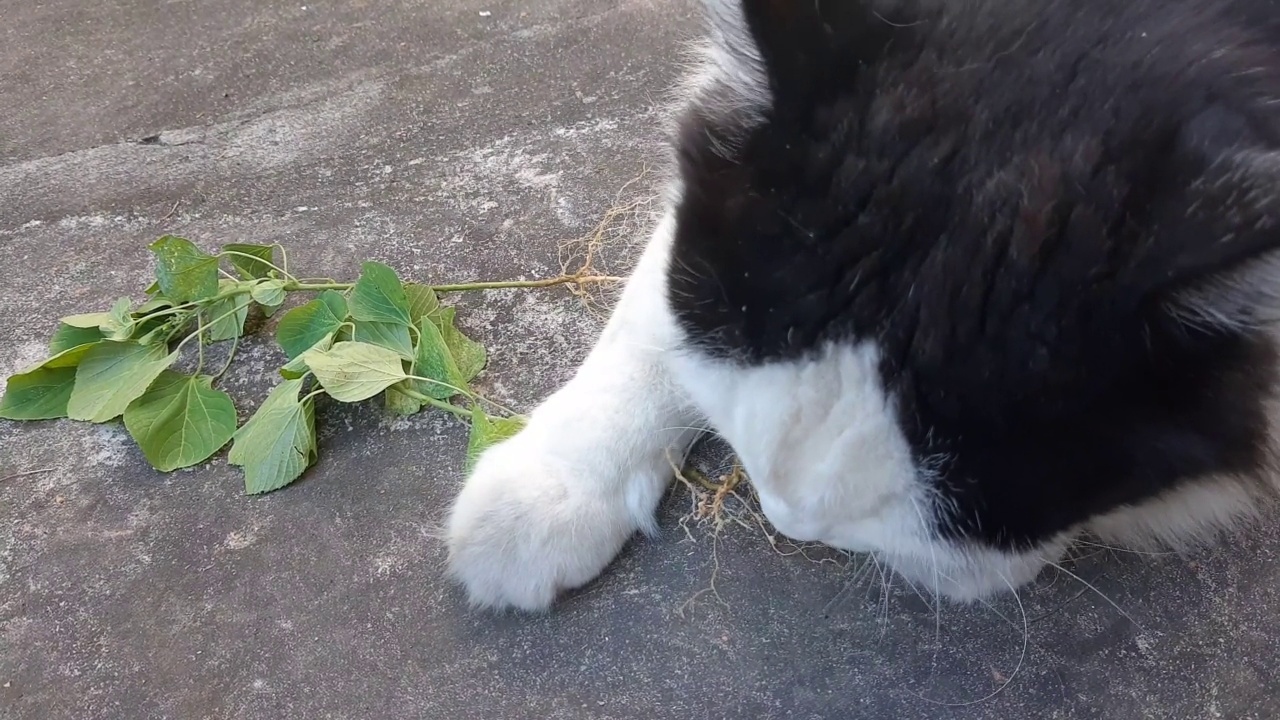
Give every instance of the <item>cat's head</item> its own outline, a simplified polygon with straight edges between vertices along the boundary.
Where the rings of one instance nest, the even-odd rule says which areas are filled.
[[[910,0],[706,0],[711,28],[676,137],[681,176],[667,297],[690,346],[678,373],[756,478],[769,517],[794,535],[880,551],[903,568],[954,551],[955,595],[973,595],[1017,581],[1083,529],[1126,539],[1185,540],[1247,514],[1272,488],[1276,323],[1280,318],[1280,35],[1249,20],[1248,2]]]

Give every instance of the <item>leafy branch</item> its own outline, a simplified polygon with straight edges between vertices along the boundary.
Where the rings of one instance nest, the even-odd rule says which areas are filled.
[[[321,394],[348,404],[381,395],[388,411],[409,416],[427,408],[448,412],[470,424],[467,465],[487,447],[516,433],[525,419],[476,393],[469,385],[487,364],[486,349],[455,327],[456,308],[440,303],[438,293],[510,288],[537,288],[605,282],[618,279],[592,273],[588,261],[578,272],[541,280],[484,282],[432,286],[402,282],[391,267],[366,261],[355,283],[298,277],[289,272],[287,256],[281,245],[229,244],[212,256],[184,238],[166,234],[149,246],[156,259],[156,281],[146,290],[147,300],[136,306],[130,298],[119,298],[108,311],[63,317],[49,344],[49,358],[9,377],[0,406],[0,419],[31,420],[66,418],[102,424],[120,418],[150,464],[165,472],[202,463],[231,442],[228,462],[244,468],[246,493],[255,494],[278,489],[296,480],[316,459],[315,398]],[[281,314],[274,335],[289,361],[278,370],[282,378],[249,420],[239,427],[234,399],[214,385],[232,364],[252,306],[271,317],[292,293],[316,293],[314,298]],[[226,362],[216,374],[205,374],[205,346],[225,341],[232,341]],[[195,371],[186,374],[170,369],[194,349]]]

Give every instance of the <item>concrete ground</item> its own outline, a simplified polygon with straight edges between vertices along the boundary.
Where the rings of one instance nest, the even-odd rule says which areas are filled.
[[[247,497],[223,454],[200,468],[165,476],[150,469],[119,425],[0,422],[0,629],[0,717],[39,720],[104,718],[1262,718],[1280,715],[1280,539],[1275,522],[1194,557],[1123,555],[1096,547],[1015,598],[973,607],[931,607],[923,594],[831,553],[775,546],[735,500],[721,529],[690,516],[690,491],[677,488],[664,506],[661,536],[634,542],[605,576],[542,617],[468,611],[458,590],[441,579],[442,548],[431,531],[459,484],[465,429],[434,413],[397,421],[370,404],[320,408],[321,458],[303,482],[267,497]],[[655,189],[654,177],[623,187],[661,157],[659,112],[694,15],[675,0],[166,0],[0,0],[0,372],[7,374],[39,358],[58,316],[99,309],[149,283],[148,242],[164,232],[181,233],[209,247],[229,241],[283,242],[303,274],[353,277],[361,259],[382,259],[414,279],[439,282],[555,275],[560,242],[587,234],[616,199],[628,204]],[[570,374],[599,324],[566,290],[496,292],[463,298],[462,326],[492,348],[484,386],[493,396],[524,409]],[[253,341],[227,384],[245,415],[260,400],[281,357],[269,343]],[[610,234],[609,270],[625,269],[628,233],[647,222],[641,206]]]

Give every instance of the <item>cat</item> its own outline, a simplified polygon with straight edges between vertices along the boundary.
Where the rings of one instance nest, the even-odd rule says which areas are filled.
[[[655,532],[655,511],[680,458],[704,425],[732,445],[758,494],[763,514],[786,537],[872,554],[910,582],[959,602],[1014,590],[1031,581],[1084,533],[1118,545],[1187,547],[1260,515],[1276,495],[1277,322],[1280,318],[1280,10],[1262,0],[703,0],[708,30],[686,84],[671,143],[674,170],[662,215],[595,346],[571,380],[534,409],[525,430],[484,452],[447,514],[448,569],[475,605],[538,611],[599,575],[636,531]]]

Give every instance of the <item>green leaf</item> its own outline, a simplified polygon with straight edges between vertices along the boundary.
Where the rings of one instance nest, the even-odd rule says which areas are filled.
[[[477,376],[487,363],[487,354],[483,345],[469,338],[455,326],[456,308],[447,306],[431,316],[432,321],[439,328],[445,343],[458,366],[463,382],[469,382]]]
[[[164,472],[191,466],[206,460],[229,441],[235,432],[237,423],[236,409],[229,395],[212,387],[212,377],[205,375],[193,377],[166,370],[160,374],[144,394],[130,403],[123,415],[125,426],[153,467]]]
[[[411,360],[414,356],[413,342],[407,326],[389,323],[357,320],[354,324],[353,340],[380,346],[394,351],[404,359]]]
[[[178,303],[207,299],[218,293],[218,259],[203,252],[187,239],[167,234],[150,245],[158,263],[156,272],[157,282],[163,295]]]
[[[287,379],[297,379],[302,377],[310,370],[303,359],[303,355],[299,355],[280,368],[280,374]],[[328,350],[333,345],[335,334],[330,332],[310,349]]]
[[[78,328],[98,328],[110,319],[110,313],[88,313],[69,316],[60,319],[60,323]]]
[[[288,380],[274,388],[258,410],[234,436],[234,444],[228,455],[228,462],[243,467],[245,472],[245,491],[250,494],[265,493],[285,486],[297,479],[316,459],[317,451],[314,417],[314,404],[312,399],[298,400],[303,380]]]
[[[134,310],[134,316],[140,319],[159,310],[174,307],[173,303],[166,299],[162,298],[154,298],[144,303]]]
[[[154,282],[143,291],[149,296],[154,296],[160,293],[160,287],[158,282]]]
[[[5,395],[0,400],[0,417],[12,420],[32,420],[62,418],[67,416],[67,406],[76,378],[76,368],[72,366],[55,368],[41,367],[8,377]]]
[[[242,336],[251,298],[247,292],[225,297],[209,305],[203,314],[210,342],[217,342]],[[232,289],[239,284],[230,280],[222,279],[218,284],[219,294]]]
[[[267,278],[272,271],[272,267],[275,263],[275,246],[250,244],[228,244],[223,246],[223,252],[241,253],[241,255],[226,255],[240,276],[246,280]]]
[[[418,413],[422,408],[421,402],[398,391],[402,387],[411,387],[412,380],[406,380],[391,386],[384,394],[384,403],[387,410],[400,415],[407,416]]]
[[[325,336],[336,333],[343,324],[347,315],[347,307],[345,299],[337,292],[330,290],[323,293],[316,299],[287,312],[281,317],[276,333],[277,341],[290,359],[294,359],[316,346]]]
[[[437,312],[441,306],[437,295],[431,286],[413,283],[404,283],[404,288],[409,304],[409,312],[412,322],[416,323],[421,319]]]
[[[108,344],[101,341],[96,343],[81,344],[62,351],[30,367],[24,373],[39,368],[61,368],[78,366],[83,358],[98,345]]]
[[[517,434],[527,423],[527,418],[518,415],[504,418],[488,416],[477,405],[472,407],[471,423],[466,458],[466,472],[470,473],[482,453],[491,447]]]
[[[47,370],[70,368],[74,369],[80,364],[81,360],[99,345],[109,344],[104,341],[82,344],[63,350],[51,356],[20,371],[18,375],[30,374],[42,369]]]
[[[459,394],[454,388],[463,388],[466,382],[438,327],[428,319],[424,319],[419,322],[420,338],[413,366],[413,374],[426,380],[412,380],[412,388],[418,392],[438,400],[444,400]]]
[[[0,417],[17,420],[34,420],[66,417],[68,402],[75,382],[78,365],[96,346],[110,344],[101,341],[79,344],[61,351],[42,361],[11,376],[6,383],[6,393],[0,400]],[[86,328],[74,328],[79,332]]]
[[[404,288],[394,270],[384,264],[373,262],[365,262],[362,266],[362,271],[352,291],[350,303],[350,313],[353,318],[366,321],[390,323],[408,326],[411,322],[408,297]]]
[[[67,408],[69,418],[99,423],[113,419],[123,413],[129,403],[144,393],[158,375],[176,360],[177,353],[170,354],[163,345],[144,345],[122,342],[105,342],[89,346],[77,369],[74,389],[70,396]]]
[[[228,462],[233,465],[243,465],[255,459],[245,451],[253,444],[246,445],[246,438],[250,435],[255,434],[256,426],[260,424],[263,418],[272,413],[289,409],[300,404],[299,393],[303,386],[303,380],[287,380],[274,387],[253,415],[233,436],[234,444],[228,455]]]
[[[128,297],[121,297],[114,303],[105,320],[99,328],[108,340],[121,341],[128,340],[134,331],[136,323],[130,311],[132,303]]]
[[[259,304],[269,307],[278,306],[284,302],[286,296],[285,287],[285,282],[281,280],[264,280],[255,284],[251,290],[252,299]]]
[[[307,351],[302,357],[320,384],[331,397],[342,402],[357,402],[373,396],[407,377],[400,356],[391,350],[367,343],[355,342],[341,342],[326,350],[315,349]]]
[[[345,321],[349,315],[348,303],[343,294],[334,290],[328,290],[321,293],[317,298],[328,306],[331,314]]]
[[[50,355],[56,355],[62,352],[82,345],[95,343],[104,339],[102,332],[96,327],[78,327],[64,323],[60,323],[59,327],[51,339],[49,349]]]

